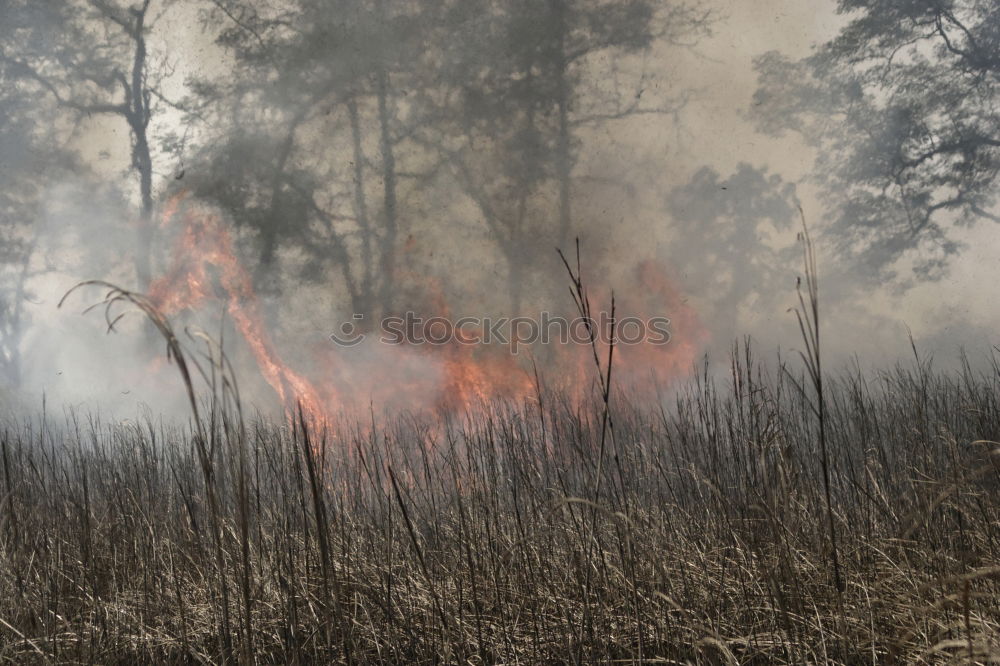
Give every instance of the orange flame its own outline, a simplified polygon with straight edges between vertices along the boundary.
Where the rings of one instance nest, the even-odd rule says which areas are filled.
[[[324,369],[329,379],[318,385],[283,362],[265,324],[250,275],[237,258],[231,233],[219,216],[190,203],[178,214],[187,195],[184,191],[167,201],[161,224],[166,226],[179,217],[181,221],[166,272],[151,284],[149,298],[166,316],[197,308],[216,298],[225,302],[230,317],[251,352],[263,376],[289,413],[298,403],[314,425],[330,421],[334,408],[361,407],[366,401],[410,408],[433,406],[453,411],[465,410],[495,399],[523,400],[532,398],[536,390],[534,378],[524,366],[526,355],[516,356],[501,347],[479,344],[465,344],[455,341],[445,345],[401,346],[380,345],[376,364],[362,360],[362,352],[349,348],[336,355],[333,348],[315,359],[315,367]],[[661,386],[690,369],[705,335],[697,316],[662,268],[652,260],[640,263],[628,281],[632,288],[618,302],[618,316],[668,316],[674,338],[667,345],[641,344],[618,346],[615,351],[614,375],[620,383],[637,385],[651,380]],[[557,345],[545,354],[545,368],[562,379],[571,393],[582,400],[595,380],[590,351],[573,344]],[[451,310],[438,280],[409,274],[410,282],[421,285],[434,315],[447,318]],[[343,402],[349,397],[362,404],[348,405]]]
[[[286,409],[291,409],[295,403],[300,404],[304,413],[318,424],[326,414],[324,406],[327,402],[317,388],[307,379],[287,366],[277,352],[263,322],[250,275],[238,260],[229,231],[217,215],[189,210],[185,212],[183,229],[176,240],[167,273],[150,285],[149,299],[163,314],[170,315],[186,309],[194,309],[212,298],[210,267],[215,267],[219,273],[219,282],[226,295],[227,310],[237,328],[247,343],[265,379],[276,392]],[[182,192],[171,199],[165,209],[163,223],[168,223],[175,215],[187,193]]]

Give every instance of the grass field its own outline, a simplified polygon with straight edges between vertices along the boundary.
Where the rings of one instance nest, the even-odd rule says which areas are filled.
[[[52,414],[4,423],[0,432],[0,661],[8,663],[722,663],[980,663],[1000,659],[1000,472],[1000,366],[939,374],[923,361],[877,371],[847,370],[827,379],[824,392],[829,508],[814,400],[794,370],[765,370],[748,345],[734,350],[728,381],[700,375],[661,408],[616,391],[583,407],[543,389],[525,404],[490,404],[462,416],[374,418],[325,431],[241,416],[231,401],[202,399],[198,423],[176,428],[156,422],[108,423],[87,415]]]

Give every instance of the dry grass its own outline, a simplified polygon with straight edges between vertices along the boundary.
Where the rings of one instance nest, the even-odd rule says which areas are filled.
[[[734,351],[728,383],[699,376],[664,410],[636,407],[622,394],[581,409],[544,390],[530,405],[489,405],[463,419],[401,418],[323,433],[238,417],[231,403],[205,399],[199,426],[180,430],[156,423],[110,424],[76,415],[8,423],[0,431],[0,661],[79,663],[193,662],[352,663],[796,663],[983,662],[1000,659],[998,591],[1000,512],[996,442],[1000,437],[1000,368],[939,375],[921,361],[868,376],[856,371],[827,379],[825,424],[832,510],[844,590],[839,596],[831,569],[828,522],[815,413],[789,372],[766,373],[746,346]]]
[[[859,368],[830,377],[822,371],[815,258],[805,233],[806,294],[799,297],[804,370],[757,363],[750,342],[733,349],[727,382],[699,373],[667,406],[634,399],[612,386],[614,349],[591,344],[595,398],[583,407],[542,386],[526,404],[484,404],[462,416],[397,416],[316,428],[300,412],[286,425],[244,417],[232,372],[222,351],[203,337],[198,355],[185,351],[168,323],[140,296],[108,286],[105,314],[112,328],[122,304],[145,311],[177,361],[191,404],[192,419],[185,429],[147,420],[117,425],[75,414],[0,424],[0,661],[22,663],[706,663],[983,663],[1000,661],[1000,365],[940,374],[915,353],[913,363],[866,375]],[[591,312],[577,252],[576,267],[566,263],[578,312]]]

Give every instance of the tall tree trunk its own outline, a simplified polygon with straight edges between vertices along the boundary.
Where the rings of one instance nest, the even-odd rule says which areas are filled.
[[[354,210],[362,235],[361,241],[362,269],[360,295],[360,302],[355,305],[356,313],[371,317],[374,313],[370,311],[373,307],[374,293],[373,275],[374,271],[372,249],[372,233],[365,190],[364,175],[364,165],[365,159],[362,144],[363,133],[361,127],[359,111],[356,99],[352,97],[347,101],[347,106],[352,135],[353,150]]]
[[[380,149],[382,158],[384,211],[384,222],[385,226],[381,251],[381,275],[380,304],[384,315],[391,313],[395,282],[395,258],[398,225],[396,169],[389,108],[389,75],[383,63],[379,66],[376,76],[376,90],[380,131]]]
[[[524,238],[524,230],[527,217],[527,201],[532,189],[532,183],[520,182],[516,213],[512,221],[510,232],[510,239],[504,251],[508,266],[508,285],[510,293],[511,307],[511,317],[521,316],[523,289],[525,273],[532,269],[531,259],[527,257],[528,239]],[[528,129],[533,129],[534,117],[533,112],[529,111],[527,118]]]
[[[260,252],[258,264],[255,268],[253,278],[255,285],[260,285],[267,273],[275,268],[278,244],[278,229],[277,220],[281,210],[283,199],[282,191],[286,168],[295,144],[295,133],[308,112],[304,106],[292,119],[278,150],[277,161],[271,177],[271,194],[265,224],[260,230]]]
[[[38,239],[38,230],[26,249],[17,278],[10,310],[10,324],[8,328],[5,344],[9,352],[9,358],[7,362],[7,373],[10,384],[13,388],[20,388],[23,380],[22,367],[21,347],[24,331],[23,321],[24,317],[24,304],[27,298],[26,286],[29,276],[31,261]]]
[[[565,0],[550,0],[550,9],[553,14],[554,35],[556,52],[554,61],[558,119],[558,132],[556,148],[556,169],[558,184],[558,214],[559,226],[558,243],[559,247],[566,247],[572,227],[571,200],[571,179],[573,167],[571,149],[571,132],[569,120],[570,106],[570,93],[567,77],[568,64],[566,53],[567,8]]]
[[[145,86],[147,52],[145,40],[145,17],[149,4],[147,0],[140,9],[135,10],[135,22],[132,35],[135,46],[130,86],[127,90],[126,117],[132,136],[132,163],[138,174],[141,206],[137,234],[137,243],[135,261],[138,287],[141,292],[149,288],[151,277],[151,251],[153,226],[152,161],[147,133],[150,118],[149,93]]]
[[[152,162],[144,129],[141,133],[135,135],[135,146],[134,153],[136,168],[139,174],[141,205],[139,224],[137,232],[137,244],[135,260],[137,279],[140,291],[145,291],[149,287],[151,280],[151,262],[153,229]]]
[[[505,255],[508,273],[508,288],[510,297],[511,309],[511,317],[517,317],[521,316],[523,293],[524,277],[522,267],[518,265],[518,256],[517,252],[507,251]]]

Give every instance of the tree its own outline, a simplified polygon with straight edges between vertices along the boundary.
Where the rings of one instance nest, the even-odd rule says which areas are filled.
[[[21,96],[17,95],[4,71],[4,66],[0,64],[0,152],[3,158],[0,162],[0,277],[0,385],[15,387],[20,386],[22,340],[25,327],[25,302],[28,297],[27,286],[36,240],[31,224],[32,212],[38,199],[40,171],[39,150],[35,144],[30,109]]]
[[[277,6],[243,0],[213,0],[212,21],[221,26],[220,41],[236,58],[239,72],[228,83],[200,86],[201,96],[219,98],[234,115],[216,124],[221,140],[206,144],[202,174],[194,178],[199,196],[216,200],[255,232],[259,248],[258,277],[274,274],[280,247],[301,259],[310,277],[335,267],[357,313],[393,312],[417,272],[410,249],[416,220],[454,218],[467,234],[481,223],[507,266],[512,307],[518,312],[525,280],[555,245],[565,244],[572,236],[573,173],[587,128],[642,114],[673,113],[679,102],[644,91],[648,81],[640,58],[658,38],[680,43],[704,33],[709,17],[682,4],[608,0],[413,0],[391,3],[384,0],[297,0]],[[433,202],[434,210],[420,211],[420,201]]]
[[[741,163],[733,174],[725,178],[707,166],[695,173],[689,182],[672,190],[666,202],[677,234],[676,245],[683,256],[698,258],[683,264],[684,277],[691,294],[712,305],[713,330],[722,330],[724,336],[737,333],[739,309],[749,307],[761,312],[773,312],[779,308],[766,300],[785,293],[786,266],[797,257],[798,247],[783,247],[780,234],[789,230],[796,217],[797,198],[794,185],[764,169]]]
[[[40,104],[21,85],[25,72],[20,61],[2,56],[13,43],[33,44],[38,48],[44,48],[52,27],[60,22],[59,7],[53,3],[26,5],[0,4],[0,14],[4,19],[0,24],[0,386],[19,388],[23,378],[22,358],[30,317],[26,305],[32,299],[31,280],[50,268],[46,251],[50,246],[38,221],[43,214],[51,188],[88,172],[64,146],[66,132],[60,132],[60,111],[52,105]]]
[[[355,313],[392,312],[398,293],[397,259],[413,210],[404,215],[402,180],[413,180],[413,174],[403,173],[396,155],[412,131],[398,112],[399,98],[418,88],[417,68],[437,1],[392,3],[381,0],[347,0],[337,3],[301,0],[283,5],[280,11],[265,12],[260,4],[243,0],[214,0],[211,20],[221,26],[219,42],[237,58],[238,72],[230,86],[202,86],[199,93],[225,100],[226,107],[239,110],[216,126],[224,139],[208,147],[203,157],[211,164],[197,181],[198,194],[223,204],[237,222],[251,227],[258,236],[258,282],[275,273],[279,247],[284,246],[305,252],[304,276],[318,280],[331,265],[338,269]]]
[[[148,286],[151,274],[153,191],[153,160],[150,142],[150,123],[161,95],[157,89],[164,76],[163,70],[151,68],[146,39],[152,27],[152,0],[145,0],[129,6],[110,0],[91,0],[67,2],[33,2],[29,0],[5,0],[0,7],[3,23],[0,29],[0,60],[5,66],[5,75],[20,82],[23,95],[36,90],[47,95],[60,107],[78,120],[94,115],[108,115],[119,118],[127,125],[131,141],[131,169],[137,178],[140,212],[136,233],[135,268],[140,290]]]
[[[1000,221],[995,208],[1000,161],[1000,5],[991,0],[840,0],[838,9],[850,18],[840,33],[802,61],[792,61],[772,51],[754,62],[761,81],[754,98],[753,116],[762,130],[774,134],[795,130],[818,150],[815,178],[821,185],[830,208],[838,210],[827,232],[840,254],[884,277],[894,275],[902,258],[912,258],[916,277],[938,277],[959,248],[953,229],[983,220]]]
[[[573,174],[581,150],[581,129],[643,114],[675,114],[684,99],[643,96],[648,82],[642,64],[625,60],[647,52],[656,40],[691,44],[709,29],[710,15],[680,3],[655,3],[648,0],[609,1],[605,0],[515,0],[503,3],[474,0],[451,6],[448,34],[440,41],[447,44],[440,100],[430,111],[421,136],[424,144],[440,150],[454,178],[477,209],[506,262],[512,311],[519,312],[525,276],[541,263],[536,250],[554,245],[566,247],[573,234]],[[601,72],[597,62],[612,62]]]

